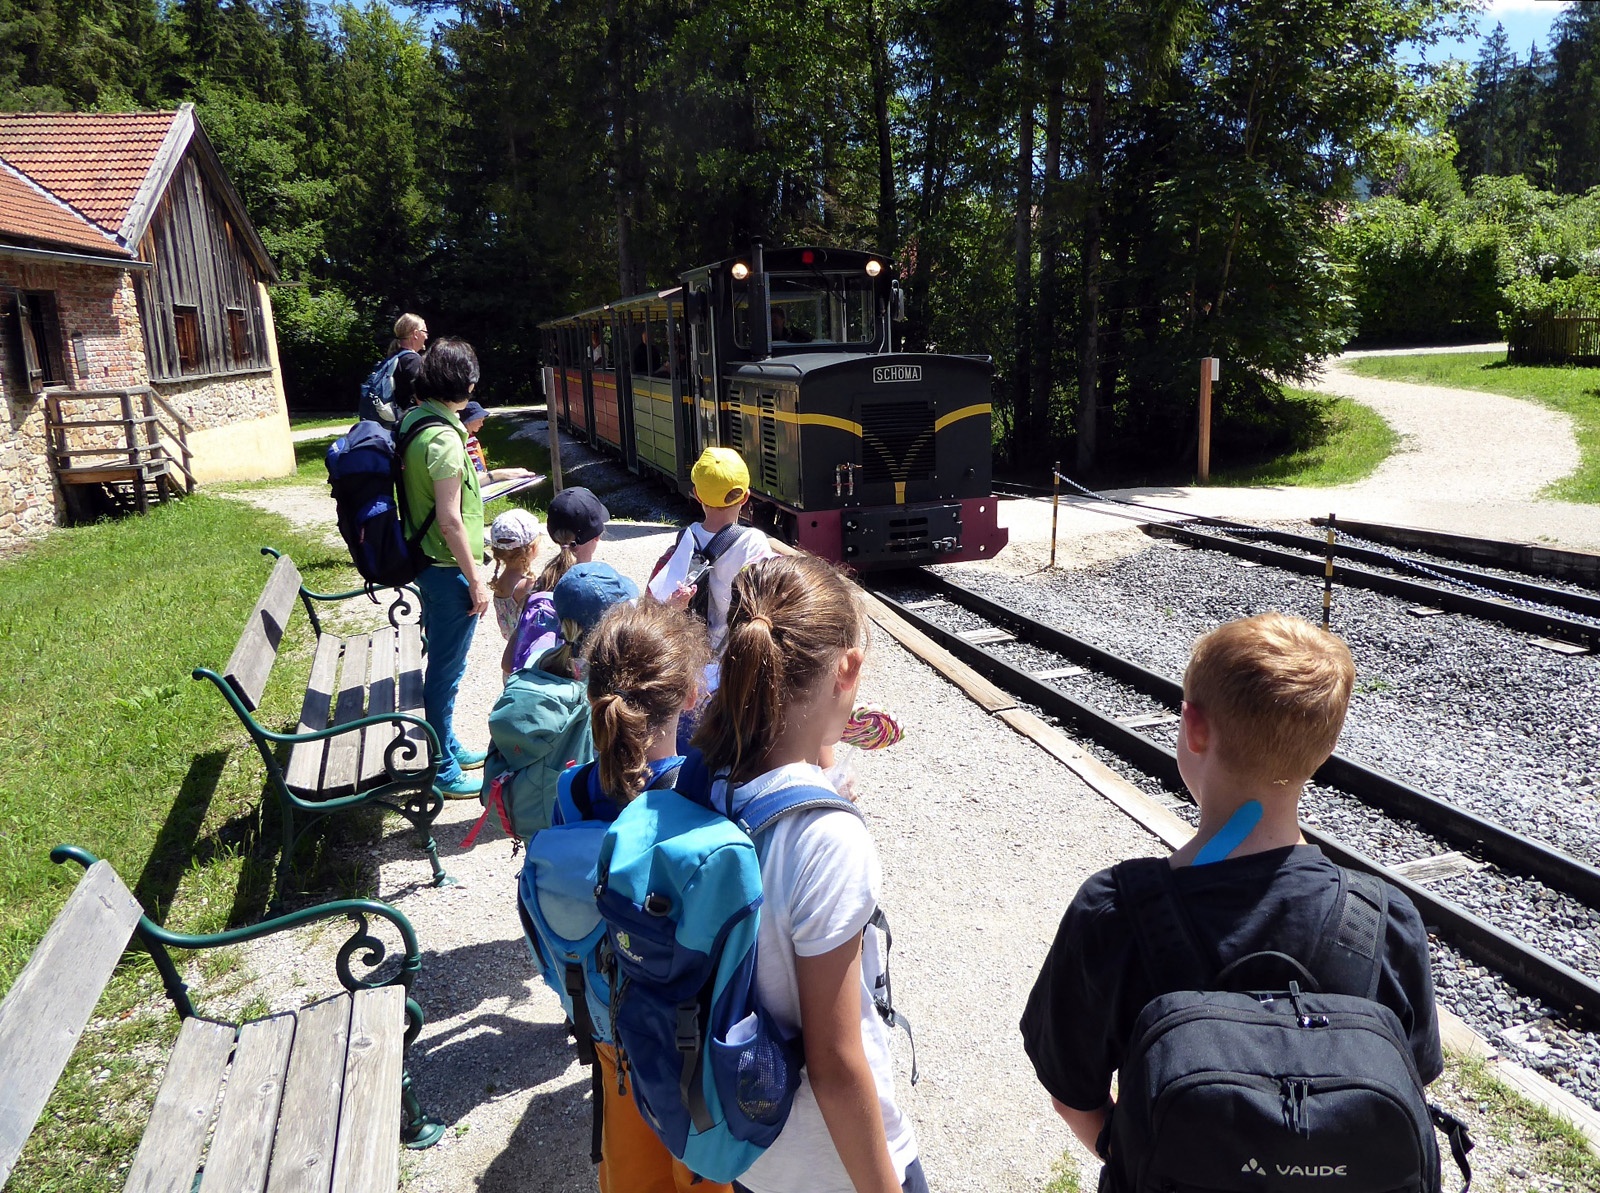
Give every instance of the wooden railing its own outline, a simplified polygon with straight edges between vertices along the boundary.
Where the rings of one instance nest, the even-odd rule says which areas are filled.
[[[1518,364],[1561,364],[1600,365],[1600,311],[1576,309],[1553,313],[1547,313],[1522,321],[1512,329],[1508,337],[1508,361]]]
[[[190,494],[196,486],[187,435],[194,428],[148,385],[100,390],[83,389],[46,391],[46,417],[53,468],[62,485],[131,484],[140,510],[147,508],[151,486],[162,500],[177,487]],[[119,417],[74,417],[73,404],[101,404],[116,401]],[[120,428],[121,436],[107,434],[90,446],[73,432],[91,432],[97,428]],[[102,412],[91,408],[91,416]]]

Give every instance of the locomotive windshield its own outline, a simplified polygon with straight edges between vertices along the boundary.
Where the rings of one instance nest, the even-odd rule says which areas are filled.
[[[831,274],[815,271],[797,274],[771,273],[772,343],[775,349],[784,344],[824,344],[865,345],[874,341],[877,329],[874,282],[862,274]],[[734,293],[734,329],[736,342],[742,347],[750,347],[750,307],[748,287],[740,285]]]

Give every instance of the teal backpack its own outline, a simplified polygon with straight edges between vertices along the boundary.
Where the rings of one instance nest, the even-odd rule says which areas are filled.
[[[763,795],[725,813],[715,809],[715,794],[699,755],[690,753],[672,790],[649,790],[629,803],[612,821],[600,847],[595,895],[612,952],[610,1031],[630,1074],[633,1097],[643,1117],[672,1154],[702,1179],[726,1183],[741,1175],[776,1140],[788,1116],[805,1059],[801,1039],[786,1035],[759,1000],[755,980],[762,881],[755,839],[787,814],[829,808],[860,816],[854,805],[824,786],[793,786]],[[874,994],[880,1015],[892,1026],[904,1024],[889,1004],[887,976]]]
[[[565,769],[595,759],[585,683],[552,673],[535,664],[513,672],[489,716],[490,748],[485,762],[482,800],[486,819],[497,806],[510,834],[525,841],[550,824],[560,776]]]

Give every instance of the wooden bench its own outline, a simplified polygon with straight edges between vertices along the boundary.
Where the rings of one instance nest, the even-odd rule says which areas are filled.
[[[261,550],[277,561],[222,674],[198,667],[192,677],[210,680],[234,709],[260,753],[281,806],[283,847],[272,906],[278,908],[299,839],[326,815],[376,804],[409,820],[430,860],[435,887],[454,884],[441,865],[431,828],[444,803],[432,787],[442,758],[438,736],[423,718],[423,660],[425,644],[419,624],[403,619],[421,603],[414,589],[396,589],[388,610],[389,626],[343,638],[323,630],[315,602],[336,602],[373,594],[366,588],[325,595],[307,590],[292,559],[269,547]],[[266,729],[254,716],[278,653],[287,623],[297,598],[304,606],[318,641],[296,733],[286,734]],[[287,766],[279,766],[277,747],[289,746]]]
[[[74,846],[58,846],[50,855],[55,862],[77,861],[87,871],[0,1006],[0,1190],[8,1177],[132,936],[148,949],[183,1022],[124,1188],[141,1193],[392,1193],[398,1186],[400,1147],[430,1147],[445,1129],[422,1113],[404,1066],[405,1049],[422,1026],[422,1011],[408,995],[421,963],[411,923],[397,909],[373,900],[347,900],[301,910],[256,925],[203,937],[169,932],[151,921],[109,864]],[[347,915],[358,921],[354,936],[339,950],[335,967],[346,992],[299,1009],[236,1026],[199,1017],[167,950],[224,947],[321,920]],[[383,981],[357,979],[348,966],[358,952],[366,965],[382,965],[385,947],[369,930],[368,917],[384,918],[399,932],[405,951],[396,972]]]

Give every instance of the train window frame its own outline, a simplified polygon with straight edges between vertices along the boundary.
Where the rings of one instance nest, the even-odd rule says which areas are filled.
[[[878,333],[878,285],[873,279],[851,273],[815,271],[773,273],[769,275],[771,288],[770,303],[772,310],[784,310],[786,323],[791,322],[789,312],[799,312],[809,302],[817,313],[805,321],[796,320],[793,326],[811,338],[770,340],[773,350],[815,347],[851,349],[869,348],[876,342]],[[751,281],[734,283],[731,293],[733,342],[741,349],[751,349],[749,310]],[[816,335],[816,325],[824,320],[829,323],[828,331],[846,331],[847,338]],[[839,284],[820,287],[815,284],[819,278]],[[849,327],[852,314],[859,319],[859,329]],[[848,338],[851,330],[858,330],[861,338]],[[825,314],[819,309],[825,301],[829,308]]]

